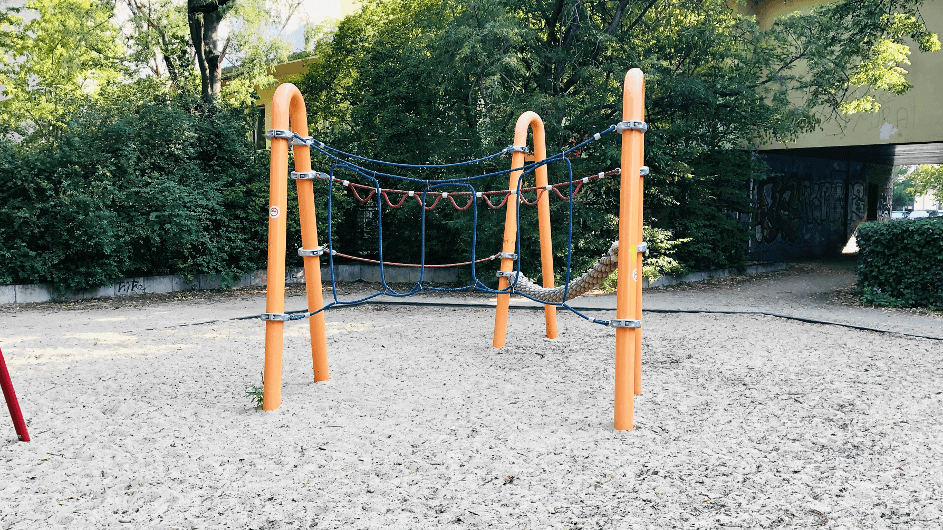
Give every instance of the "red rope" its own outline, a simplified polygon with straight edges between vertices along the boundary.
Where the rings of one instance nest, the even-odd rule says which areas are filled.
[[[473,195],[470,196],[468,201],[464,207],[460,207],[455,201],[451,193],[448,197],[452,204],[454,208],[460,211],[465,211],[473,204],[475,200],[475,196]]]
[[[357,199],[361,202],[367,202],[373,197],[376,192],[376,188],[373,188],[368,186],[356,185],[354,183],[350,183],[348,186],[351,190]],[[366,198],[361,198],[357,192],[355,186],[358,187],[369,189],[370,191]],[[396,191],[394,190],[383,190],[386,191]]]
[[[417,196],[417,200],[424,206],[426,210],[430,210],[436,207],[440,200],[441,200],[442,196],[438,194],[435,195],[435,200],[431,206],[426,206],[422,203],[421,199]]]
[[[511,195],[507,192],[498,192],[500,193],[504,193],[502,201],[497,205],[493,204],[487,196],[495,193],[488,192],[482,194],[482,198],[484,199],[490,209],[498,209],[504,206],[504,205],[508,200]]]
[[[581,188],[583,183],[580,179],[576,184],[571,196],[565,197],[559,190],[560,186],[556,186],[552,188],[554,192],[558,195],[560,199],[569,202],[573,196],[577,194]]]
[[[544,191],[547,191],[543,189],[538,189],[535,200],[532,202],[527,201],[524,195],[522,189],[521,198],[521,202],[526,205],[531,206],[536,205],[539,201]]]
[[[409,195],[407,193],[403,193],[399,201],[395,205],[390,202],[388,195],[388,193],[393,193],[392,189],[388,191],[384,189],[381,194],[387,204],[393,208],[399,208],[405,201]]]
[[[476,194],[472,192],[464,192],[434,193],[435,199],[431,205],[427,206],[423,202],[421,193],[395,189],[388,189],[380,188],[379,193],[390,207],[399,209],[410,196],[416,199],[417,203],[427,210],[435,208],[443,197],[447,197],[451,203],[453,207],[461,211],[467,210],[475,202]],[[569,187],[570,182],[561,182],[548,187],[527,187],[521,189],[520,199],[525,205],[534,206],[546,191],[553,190],[560,199],[569,202],[581,189],[584,183],[611,175],[620,173],[620,169],[613,169],[606,172],[597,174],[574,181],[575,185],[571,194],[566,196],[559,189],[565,186]],[[377,193],[378,188],[334,178],[334,181],[339,181],[351,190],[356,198],[361,202],[367,202]],[[498,209],[503,207],[507,202],[511,194],[508,189],[495,191],[482,192],[480,196],[484,199],[489,209]],[[455,201],[454,196],[469,196],[469,201],[462,207]],[[535,201],[527,201],[522,192],[537,191]],[[496,205],[489,199],[489,195],[502,195],[502,201]],[[389,199],[389,194],[401,195],[399,201],[394,203]],[[369,190],[366,196],[362,197],[356,189]]]

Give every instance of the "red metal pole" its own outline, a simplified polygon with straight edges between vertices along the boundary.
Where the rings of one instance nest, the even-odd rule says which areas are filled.
[[[25,422],[22,415],[2,353],[0,350],[0,385],[6,402],[13,421],[16,432],[21,441],[28,442],[30,441]]]

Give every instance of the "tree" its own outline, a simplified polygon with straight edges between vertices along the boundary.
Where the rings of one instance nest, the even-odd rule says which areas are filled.
[[[932,193],[935,199],[939,203],[943,203],[943,166],[939,165],[921,165],[908,176],[910,180],[914,185],[906,190],[909,194],[920,195]]]
[[[545,120],[550,141],[560,147],[621,120],[621,81],[628,68],[641,67],[647,78],[646,159],[653,172],[647,179],[646,218],[651,225],[673,231],[676,238],[689,240],[679,248],[679,257],[694,268],[734,266],[743,260],[745,229],[731,212],[749,212],[746,179],[761,175],[749,147],[769,140],[788,140],[846,112],[876,110],[870,94],[883,90],[902,92],[909,88],[902,68],[910,38],[924,51],[939,49],[938,38],[923,25],[917,0],[845,0],[786,17],[764,31],[724,0],[607,0],[482,0],[474,1],[391,0],[366,2],[361,12],[342,21],[330,40],[315,48],[316,56],[302,84],[315,134],[359,154],[406,162],[431,162],[491,153],[507,145],[515,118],[525,109],[535,110]],[[580,259],[593,259],[615,236],[615,194],[612,183],[604,183],[581,194],[583,224],[575,242]],[[618,165],[617,145],[593,144],[572,165],[579,176]]]
[[[23,8],[4,8],[0,13],[0,23],[4,30],[0,42],[0,82],[3,88],[0,104],[0,128],[26,136],[48,138],[62,129],[69,117],[83,104],[94,99],[103,86],[127,78],[130,72],[118,28],[112,23],[113,5],[105,0],[28,0]],[[39,15],[28,20],[19,14],[26,9]]]
[[[224,16],[236,4],[230,0],[187,0],[187,21],[201,79],[201,95],[205,101],[212,102],[219,96],[221,88],[221,77],[222,61],[227,51],[229,40],[221,43],[219,37],[220,24]]]
[[[272,66],[288,59],[290,48],[283,32],[303,0],[239,0],[230,15],[230,30],[226,43],[228,65],[226,72],[227,83],[218,95],[226,100],[228,104],[253,104],[257,97],[257,88],[265,88],[276,81],[271,72]]]
[[[184,8],[171,0],[123,0],[132,12],[135,31],[132,36],[136,58],[158,76],[166,74],[171,85],[181,90],[187,84],[192,65],[196,65],[199,78],[201,96],[206,103],[214,103],[222,97],[233,103],[245,103],[255,100],[255,87],[265,87],[273,81],[268,68],[289,56],[289,47],[281,33],[303,0],[188,0]],[[228,83],[223,86],[224,74]]]
[[[901,211],[912,206],[914,199],[913,193],[906,191],[913,186],[909,173],[914,169],[914,166],[895,166],[891,176],[894,183],[892,202],[892,209],[896,211]]]
[[[166,77],[170,86],[178,90],[183,88],[185,78],[195,60],[188,30],[186,11],[182,6],[175,5],[172,0],[124,0],[132,15],[131,22],[133,29],[131,37],[135,62],[146,65],[151,75],[160,79]]]

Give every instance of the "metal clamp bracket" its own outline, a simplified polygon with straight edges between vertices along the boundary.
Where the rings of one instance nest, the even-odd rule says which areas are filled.
[[[313,180],[318,179],[329,180],[331,176],[325,173],[316,171],[312,171],[300,172],[292,171],[290,174],[290,178],[296,180]]]
[[[317,257],[329,253],[328,249],[322,246],[320,246],[313,249],[298,248],[297,252],[298,256],[303,257]],[[330,254],[335,254],[336,252],[330,250]]]
[[[267,139],[281,139],[294,140],[294,133],[288,130],[275,129],[271,129],[266,131],[265,135]]]
[[[266,321],[277,321],[282,322],[289,321],[290,319],[289,315],[282,313],[263,313],[260,317],[261,320]]]
[[[646,253],[647,255],[648,250],[648,246],[646,242],[643,242],[637,245],[637,252],[642,253]]]
[[[641,320],[621,319],[612,319],[609,323],[609,327],[620,328],[641,328]]]
[[[293,146],[302,145],[306,146],[310,145],[310,142],[313,142],[314,138],[312,137],[293,137],[290,142],[289,145]]]
[[[521,152],[525,154],[531,154],[530,149],[526,146],[520,146],[510,145],[512,146],[508,146],[505,150],[507,152]]]
[[[501,252],[497,254],[497,257],[501,259],[510,259],[515,260],[518,258],[518,254],[514,253],[511,253]]]
[[[498,270],[500,271],[496,271],[496,277],[513,278],[517,278],[519,273],[515,271],[502,271]]]
[[[645,176],[649,175],[650,171],[649,167],[647,166],[641,166],[640,169],[640,176]]]
[[[645,122],[641,121],[629,120],[631,121],[622,121],[615,125],[615,132],[623,132],[627,130],[635,130],[644,133],[647,131],[648,127]]]

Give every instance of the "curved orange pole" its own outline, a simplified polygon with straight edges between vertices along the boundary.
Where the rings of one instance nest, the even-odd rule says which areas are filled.
[[[617,319],[641,320],[640,290],[641,286],[641,262],[637,247],[640,242],[641,228],[641,180],[640,175],[643,133],[637,130],[624,130],[622,134],[619,240],[617,279]],[[640,329],[620,327],[616,331],[614,425],[616,430],[629,430],[634,428],[634,407],[636,358],[640,357],[637,347],[640,342]],[[644,76],[640,69],[631,69],[625,76],[623,108],[623,121],[642,121],[644,101]]]
[[[271,143],[270,189],[266,313],[284,314],[285,275],[288,139],[272,138]],[[284,321],[266,321],[265,356],[262,410],[276,410],[281,404],[282,355]],[[294,127],[293,131],[303,137],[308,134],[305,106],[301,93],[294,85],[286,83],[279,86],[273,97],[272,128],[278,130],[288,130],[290,122]],[[318,246],[312,181],[308,180],[297,180],[303,248],[312,249]],[[315,382],[328,380],[326,336],[323,312],[310,317],[311,340]],[[304,257],[306,285],[309,310],[320,309],[323,305],[319,257]],[[299,172],[311,171],[310,147],[298,144],[294,148],[295,170]]]
[[[543,287],[554,287],[553,259],[550,228],[549,193],[543,192],[538,202],[538,218]],[[514,142],[514,146],[526,146],[528,129],[532,130],[535,160],[539,162],[546,158],[546,144],[544,126],[540,116],[529,110],[521,115],[516,124]],[[497,307],[494,332],[493,346],[499,348],[505,346],[510,295],[500,293],[497,297]],[[514,253],[516,246],[517,216],[517,206],[521,199],[518,195],[515,201],[507,200],[506,223],[502,251],[509,254]],[[546,336],[552,339],[557,337],[556,307],[552,305],[545,305]],[[547,166],[542,166],[535,170],[536,186],[548,186]],[[511,168],[521,168],[525,163],[525,154],[516,150],[512,155]],[[511,171],[508,190],[516,190],[523,170]],[[514,259],[502,258],[500,271],[509,272],[513,271]],[[507,289],[510,281],[502,276],[499,280],[499,290]]]

